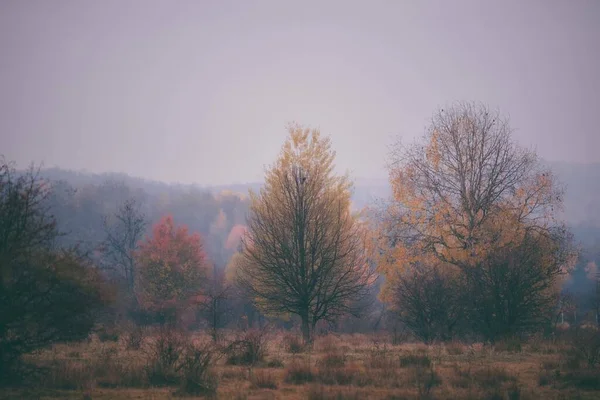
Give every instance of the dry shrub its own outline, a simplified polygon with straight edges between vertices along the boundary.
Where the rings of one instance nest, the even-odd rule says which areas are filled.
[[[226,361],[228,365],[255,365],[258,363],[263,361],[266,354],[267,337],[266,330],[249,330],[242,333],[225,348],[224,351],[227,356],[227,360]]]
[[[186,341],[182,334],[174,330],[164,329],[159,332],[157,337],[148,350],[148,364],[146,368],[149,382],[155,386],[167,386],[176,384],[179,380],[178,371],[181,364],[181,358],[186,349]]]
[[[302,339],[299,335],[289,332],[284,335],[283,340],[284,347],[287,352],[293,354],[298,354],[303,352],[305,348],[304,343]]]
[[[347,358],[345,353],[339,348],[334,345],[336,344],[329,344],[325,349],[325,353],[323,357],[318,361],[318,365],[322,367],[329,368],[337,368],[342,367],[345,365]]]
[[[134,326],[126,335],[126,348],[129,350],[139,350],[144,340],[144,332],[142,327]]]
[[[272,371],[264,369],[257,369],[252,372],[250,376],[250,381],[253,387],[257,388],[268,389],[277,389],[278,385],[277,381],[276,376]]]
[[[374,345],[369,351],[368,357],[365,361],[365,365],[369,368],[378,369],[384,369],[388,370],[396,368],[397,364],[394,358],[388,348],[386,344],[381,345],[378,343],[374,343]]]
[[[180,389],[178,393],[192,395],[208,395],[216,393],[218,383],[218,379],[211,367],[215,359],[215,353],[210,344],[190,344],[187,345],[180,364],[177,369],[180,373]]]
[[[270,368],[283,368],[284,366],[284,365],[283,361],[279,358],[271,358],[266,364],[267,367]]]
[[[306,383],[314,382],[316,379],[316,375],[311,366],[309,362],[305,361],[303,362],[294,360],[287,366],[284,372],[284,381],[291,384],[302,385]]]

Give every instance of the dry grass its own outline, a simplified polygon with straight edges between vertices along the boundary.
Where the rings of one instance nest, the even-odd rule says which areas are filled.
[[[572,344],[534,339],[528,343],[499,343],[494,346],[468,345],[456,342],[429,346],[416,343],[393,345],[392,339],[365,335],[333,335],[317,338],[311,347],[298,352],[290,335],[272,333],[269,340],[259,340],[260,356],[256,356],[254,340],[249,363],[228,364],[228,344],[240,339],[240,335],[229,335],[219,354],[202,347],[206,340],[205,335],[182,339],[175,337],[169,342],[155,333],[145,333],[134,346],[126,333],[118,341],[94,339],[88,342],[60,345],[28,357],[26,361],[45,368],[35,391],[22,389],[0,392],[0,398],[129,399],[171,399],[183,394],[204,397],[214,395],[221,399],[497,399],[596,399],[600,388],[600,369],[593,359],[595,342]]]

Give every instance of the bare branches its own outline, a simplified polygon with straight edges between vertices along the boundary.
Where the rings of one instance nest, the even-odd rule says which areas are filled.
[[[367,295],[373,272],[366,266],[364,240],[360,226],[349,210],[349,182],[344,178],[335,177],[331,175],[333,157],[329,149],[329,141],[319,139],[318,133],[312,132],[309,140],[308,132],[298,128],[291,131],[291,139],[286,143],[282,156],[275,167],[268,174],[266,188],[254,199],[247,223],[249,235],[243,240],[243,259],[238,269],[238,279],[257,300],[260,307],[267,313],[278,314],[288,313],[298,315],[302,320],[305,339],[310,340],[310,331],[320,319],[333,320],[346,313],[356,313],[355,302]]]
[[[146,231],[147,223],[144,215],[141,211],[141,205],[136,199],[130,198],[123,203],[114,216],[115,221],[111,223],[107,217],[104,218],[104,228],[107,235],[102,247],[109,263],[109,266],[117,270],[125,281],[128,289],[132,294],[134,286],[135,261],[134,254],[139,242]]]

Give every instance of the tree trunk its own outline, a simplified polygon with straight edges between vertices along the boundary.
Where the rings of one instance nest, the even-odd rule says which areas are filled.
[[[304,343],[306,344],[310,343],[311,339],[310,324],[309,319],[307,314],[303,315],[302,316],[302,331]]]

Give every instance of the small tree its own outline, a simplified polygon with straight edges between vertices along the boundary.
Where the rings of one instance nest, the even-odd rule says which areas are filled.
[[[126,289],[129,293],[133,294],[135,279],[135,260],[134,253],[146,229],[146,219],[140,208],[140,203],[134,198],[129,198],[119,208],[112,219],[105,217],[103,222],[106,235],[106,239],[102,247],[108,263],[108,268],[116,270],[125,283]]]
[[[351,184],[345,176],[334,176],[333,171],[333,162],[335,154],[330,147],[330,140],[321,138],[320,132],[293,125],[289,128],[289,137],[276,164],[267,173],[265,186],[258,195],[251,193],[250,214],[247,221],[248,232],[243,241],[242,260],[237,269],[239,283],[249,290],[261,311],[272,314],[293,314],[301,318],[304,341],[310,341],[312,331],[319,320],[333,320],[346,313],[357,313],[358,300],[368,295],[373,279],[373,273],[366,263],[363,227],[350,210],[350,194]]]
[[[228,302],[232,293],[232,288],[225,278],[225,272],[215,265],[210,276],[210,284],[206,291],[203,302],[201,306],[201,312],[205,320],[208,322],[213,340],[217,342],[218,336],[218,329],[223,327],[230,315],[231,308]]]
[[[198,304],[203,300],[202,295],[207,284],[208,264],[199,233],[189,234],[186,226],[175,227],[172,216],[165,216],[153,227],[152,235],[139,245],[139,249],[135,254],[135,263],[137,270],[136,295],[141,306],[146,310],[156,314],[162,322],[174,323],[177,313],[194,304]]]

